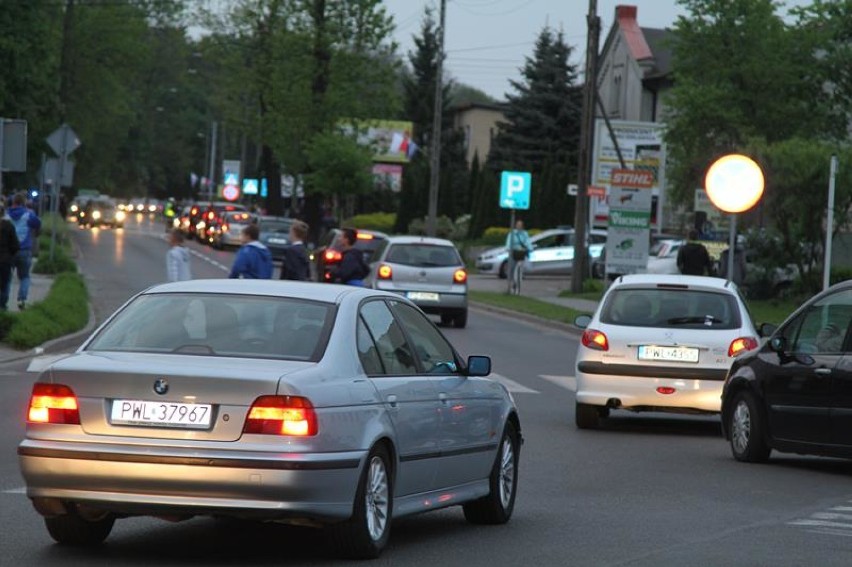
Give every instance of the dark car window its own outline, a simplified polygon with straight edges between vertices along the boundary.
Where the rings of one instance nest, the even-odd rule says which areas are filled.
[[[421,267],[447,267],[460,266],[462,263],[455,248],[451,246],[413,243],[414,244],[392,244],[385,258],[386,262],[403,265]]]
[[[296,299],[217,294],[151,294],[140,296],[120,312],[92,341],[87,350],[167,353],[235,357],[292,359],[297,360],[318,360],[325,347],[334,312],[333,305]]]
[[[852,319],[852,289],[833,294],[812,305],[786,328],[782,332],[787,339],[793,352],[804,353],[840,353],[848,349],[846,338]]]
[[[379,357],[386,374],[393,375],[409,375],[417,373],[415,358],[402,330],[385,303],[381,301],[372,301],[363,305],[361,309],[361,316],[375,342]]]
[[[620,288],[609,294],[601,314],[601,322],[620,325],[688,329],[734,329],[741,326],[741,316],[735,298],[732,294],[688,289],[658,288]]]
[[[293,223],[291,221],[275,220],[261,220],[259,226],[261,232],[280,233],[289,233],[289,230]]]
[[[362,317],[359,316],[357,326],[357,348],[360,360],[366,374],[371,375],[380,375],[385,373],[376,345]]]
[[[556,247],[569,246],[573,245],[574,238],[572,233],[560,233],[552,235],[540,239],[535,242],[534,246],[538,249],[551,248]]]
[[[408,335],[425,373],[436,374],[455,374],[458,369],[454,350],[429,320],[420,312],[414,308],[405,304],[394,302],[394,310]]]

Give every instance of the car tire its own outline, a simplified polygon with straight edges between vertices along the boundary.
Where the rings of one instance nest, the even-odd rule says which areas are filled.
[[[66,514],[58,516],[44,518],[45,525],[50,535],[57,543],[72,546],[93,546],[102,543],[110,534],[116,518],[110,513],[97,520],[86,520],[74,510]]]
[[[728,421],[727,426],[730,433],[730,442],[733,456],[736,460],[744,462],[761,463],[768,461],[772,448],[766,443],[766,420],[753,395],[747,389],[736,393],[727,416]]]
[[[501,279],[507,279],[508,275],[508,263],[509,262],[505,261],[501,263],[501,264],[498,271],[498,277]]]
[[[390,455],[382,445],[373,448],[366,459],[364,468],[361,474],[356,493],[352,517],[347,521],[331,526],[330,530],[337,550],[344,557],[354,559],[372,559],[378,557],[386,546],[389,539],[393,506],[393,477],[390,466]]]
[[[512,514],[517,493],[519,456],[519,436],[513,423],[507,421],[489,479],[490,490],[489,495],[463,505],[464,515],[467,521],[475,524],[496,525],[508,522]]]
[[[467,309],[466,309],[456,314],[453,318],[453,323],[456,328],[465,328],[467,324],[468,314]]]
[[[589,404],[575,402],[575,419],[576,427],[580,429],[599,429],[602,417],[605,417],[605,408]]]
[[[454,321],[454,317],[450,314],[441,314],[440,317],[441,326],[448,327],[452,325]]]

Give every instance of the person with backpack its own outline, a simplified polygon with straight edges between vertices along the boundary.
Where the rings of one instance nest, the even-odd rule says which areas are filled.
[[[26,207],[26,196],[22,193],[16,193],[12,200],[12,206],[7,213],[7,217],[13,225],[20,247],[13,260],[13,266],[18,275],[19,285],[17,300],[19,310],[25,310],[30,284],[30,272],[33,254],[38,233],[41,227],[41,222],[36,213]]]
[[[307,237],[309,226],[301,221],[295,221],[289,231],[289,246],[283,250],[280,278],[282,280],[286,280],[307,281],[310,277],[310,260],[304,242]]]
[[[364,279],[369,273],[369,268],[364,260],[363,253],[354,247],[357,240],[357,230],[350,228],[344,228],[342,232],[342,258],[338,265],[331,270],[331,282],[363,287],[364,283]]]

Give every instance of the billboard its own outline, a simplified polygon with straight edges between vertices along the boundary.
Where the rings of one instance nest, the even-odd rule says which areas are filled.
[[[642,273],[646,270],[649,252],[649,233],[652,201],[651,188],[654,178],[648,171],[613,169],[611,173],[606,250],[606,272],[622,274]]]
[[[361,145],[373,148],[373,161],[380,163],[395,163],[406,164],[419,148],[411,139],[414,123],[407,121],[375,120],[367,120],[365,121],[350,121],[340,126],[345,134],[355,133],[356,140]]]
[[[374,178],[374,182],[377,187],[388,189],[395,193],[400,193],[402,186],[402,181],[403,169],[402,165],[394,164],[377,163],[373,165],[372,172]]]
[[[664,197],[665,177],[666,147],[663,138],[665,125],[660,123],[611,120],[612,128],[627,169],[645,172],[652,180],[650,187],[652,196],[656,198],[656,219],[660,219]],[[595,126],[591,185],[605,187],[607,198],[594,197],[589,200],[594,226],[607,226],[609,213],[608,198],[611,193],[611,181],[614,170],[622,169],[615,146],[603,119],[597,119]]]

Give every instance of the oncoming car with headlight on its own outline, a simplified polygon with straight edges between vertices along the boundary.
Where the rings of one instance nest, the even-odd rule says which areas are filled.
[[[655,411],[686,413],[719,413],[723,384],[734,357],[757,348],[760,336],[734,284],[718,278],[643,274],[620,276],[606,292],[594,316],[580,315],[575,323],[584,330],[576,358],[576,377],[577,383],[575,417],[578,428],[596,428],[612,410]]]
[[[67,544],[98,544],[108,536],[117,518],[144,515],[182,519],[202,514],[327,527],[345,555],[374,558],[387,545],[392,518],[461,504],[470,522],[492,524],[508,522],[515,504],[521,433],[516,407],[505,386],[489,379],[490,358],[479,356],[462,359],[433,323],[412,303],[398,295],[357,287],[263,280],[198,280],[157,286],[136,296],[105,322],[77,352],[44,370],[32,388],[26,436],[17,449],[28,495],[54,540]]]

